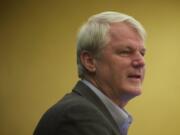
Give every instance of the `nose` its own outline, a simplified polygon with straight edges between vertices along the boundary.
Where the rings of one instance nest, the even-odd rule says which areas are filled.
[[[132,64],[134,68],[143,68],[145,65],[145,61],[144,56],[139,53],[138,53],[133,57]]]

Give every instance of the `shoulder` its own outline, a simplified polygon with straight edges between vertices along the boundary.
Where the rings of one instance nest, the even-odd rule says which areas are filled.
[[[89,117],[87,116],[97,115],[101,116],[102,114],[100,110],[92,103],[84,97],[73,92],[69,94],[67,94],[60,100],[55,104],[48,109],[44,114],[42,117],[43,120],[49,121],[49,119],[54,121],[68,119],[76,119],[81,118],[82,120],[83,116]]]
[[[99,108],[95,106],[95,105],[85,98],[81,96],[75,94],[69,94],[71,95],[66,95],[61,101],[56,104],[54,109],[57,110],[57,118],[61,124],[59,125],[64,125],[58,130],[61,130],[68,127],[75,133],[80,134],[94,134],[105,135],[109,135],[110,132],[112,132],[110,128],[110,124],[106,117],[104,115],[99,109]]]
[[[77,94],[72,93],[67,95],[63,98],[63,99],[59,101],[49,109],[48,110],[42,117],[36,129],[35,134],[36,135],[44,134],[44,135],[60,133],[69,133],[72,135],[79,135],[83,133],[83,135],[89,133],[106,135],[106,134],[108,127],[106,119],[99,109],[98,108],[85,98]]]
[[[87,118],[90,114],[98,115],[102,115],[101,111],[91,102],[84,97],[79,95],[75,93],[71,93],[64,96],[64,98],[59,101],[48,110],[47,113],[51,113],[58,116],[55,117],[61,117],[61,115],[67,116],[65,117],[68,118],[73,118],[73,116],[79,117],[82,118],[85,114]]]

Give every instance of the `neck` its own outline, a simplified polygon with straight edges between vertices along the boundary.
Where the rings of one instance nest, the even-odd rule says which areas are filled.
[[[131,98],[131,97],[126,95],[122,93],[121,95],[117,95],[113,94],[113,92],[108,88],[102,86],[104,85],[100,85],[102,84],[96,80],[89,77],[85,77],[87,78],[83,78],[88,81],[92,84],[97,88],[105,95],[121,108],[124,108],[128,102]]]

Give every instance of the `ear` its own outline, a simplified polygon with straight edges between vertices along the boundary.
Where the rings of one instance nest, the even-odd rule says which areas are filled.
[[[86,51],[82,51],[80,56],[81,62],[86,69],[90,72],[91,72],[91,73],[96,71],[95,62],[95,60],[93,56],[90,52]]]

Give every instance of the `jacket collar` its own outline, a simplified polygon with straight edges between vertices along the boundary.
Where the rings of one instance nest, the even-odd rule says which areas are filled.
[[[94,92],[86,85],[82,82],[80,81],[79,80],[73,89],[73,93],[74,92],[83,97],[84,97],[96,106],[105,116],[113,125],[113,127],[115,127],[117,131],[118,129],[118,127],[112,116],[108,110],[102,102]]]

